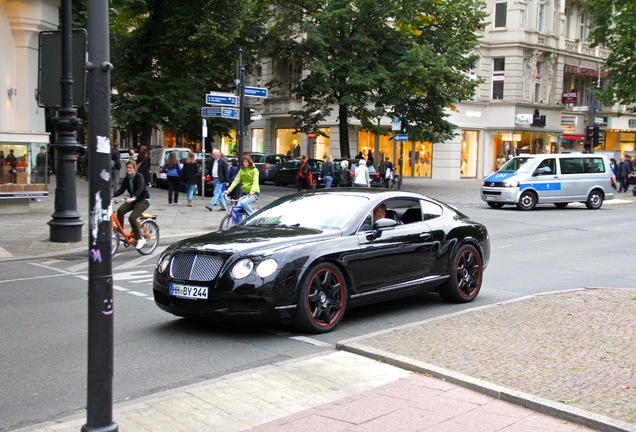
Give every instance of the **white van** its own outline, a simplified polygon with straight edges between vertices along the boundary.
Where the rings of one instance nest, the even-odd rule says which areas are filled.
[[[484,179],[481,189],[481,198],[492,208],[500,208],[507,204],[514,205],[521,210],[533,210],[537,204],[553,203],[557,208],[563,208],[571,202],[582,202],[590,209],[600,209],[604,201],[614,197],[611,185],[612,174],[607,156],[600,154],[571,154],[531,154],[518,156],[511,159],[495,173]]]
[[[153,148],[150,150],[151,176],[151,180],[154,187],[167,187],[167,180],[165,172],[163,172],[163,168],[168,156],[172,151],[177,152],[177,159],[180,161],[186,158],[190,150],[188,148],[176,147],[163,147],[159,148]]]

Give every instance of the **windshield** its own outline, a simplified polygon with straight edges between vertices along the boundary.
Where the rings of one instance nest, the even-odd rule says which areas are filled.
[[[533,169],[537,162],[536,158],[532,157],[515,157],[502,166],[498,172],[517,173],[525,173],[529,172]]]
[[[283,202],[275,206],[265,210],[245,221],[244,226],[279,225],[317,229],[322,230],[340,230],[350,223],[357,213],[359,209],[368,203],[368,198],[364,197],[345,194],[303,194]]]

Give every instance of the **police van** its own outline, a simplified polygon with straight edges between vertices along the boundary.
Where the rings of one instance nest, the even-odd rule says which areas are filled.
[[[609,159],[604,154],[570,154],[532,154],[522,155],[512,158],[496,172],[483,181],[481,189],[481,198],[492,208],[500,208],[506,205],[516,205],[519,210],[533,210],[537,204],[552,204],[562,209],[572,202],[582,202],[590,209],[600,209],[604,200],[613,199],[612,182],[613,176],[609,164]]]

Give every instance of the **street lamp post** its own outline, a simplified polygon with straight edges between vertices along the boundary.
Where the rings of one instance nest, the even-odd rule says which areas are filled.
[[[384,113],[384,107],[381,101],[377,101],[375,105],[375,109],[377,121],[377,129],[375,138],[374,149],[373,158],[374,156],[374,161],[379,168],[381,161],[378,160],[379,154],[379,146],[380,128],[380,124],[381,118]]]

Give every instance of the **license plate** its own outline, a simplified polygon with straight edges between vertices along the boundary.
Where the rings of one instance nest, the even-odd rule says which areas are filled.
[[[194,299],[208,299],[208,287],[200,287],[174,284],[170,284],[169,289],[169,295],[181,298]]]
[[[495,201],[496,197],[492,196],[486,196],[486,200],[489,201]]]

